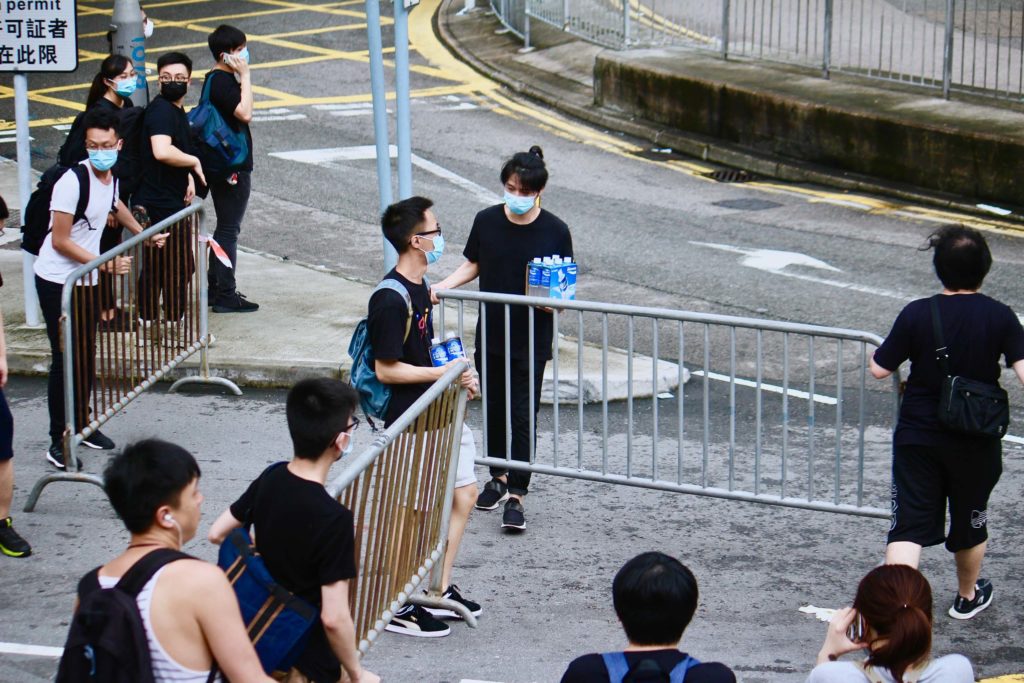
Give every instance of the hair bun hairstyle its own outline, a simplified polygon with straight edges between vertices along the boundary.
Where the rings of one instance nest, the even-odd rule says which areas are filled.
[[[541,147],[535,145],[530,147],[528,153],[538,157],[543,160],[544,156]]]

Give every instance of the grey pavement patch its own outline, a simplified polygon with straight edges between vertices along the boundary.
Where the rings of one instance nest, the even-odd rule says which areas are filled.
[[[784,205],[777,202],[755,198],[741,198],[739,199],[724,200],[712,202],[712,205],[723,208],[745,211],[758,211],[776,208]]]

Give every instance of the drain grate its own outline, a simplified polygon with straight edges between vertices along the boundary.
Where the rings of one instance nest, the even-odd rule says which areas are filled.
[[[755,175],[744,170],[740,169],[723,169],[704,174],[704,176],[722,183],[739,183],[748,182],[756,179]]]

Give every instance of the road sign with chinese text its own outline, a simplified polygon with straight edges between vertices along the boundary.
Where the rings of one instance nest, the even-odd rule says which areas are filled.
[[[0,0],[0,72],[65,72],[74,71],[78,64],[76,12],[76,0]]]

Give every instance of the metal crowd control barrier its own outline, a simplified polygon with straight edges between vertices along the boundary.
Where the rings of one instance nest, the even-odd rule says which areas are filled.
[[[441,570],[446,550],[466,396],[458,381],[468,365],[450,367],[409,409],[386,430],[378,434],[372,446],[355,457],[337,478],[328,485],[328,492],[353,513],[355,528],[355,556],[359,570],[355,588],[349,595],[359,651],[365,655],[397,610],[407,602],[456,610],[472,628],[476,626],[475,618],[461,604],[441,598]],[[434,570],[428,595],[416,594],[430,571]]]
[[[198,351],[200,355],[200,374],[176,380],[169,391],[190,383],[218,384],[241,396],[241,390],[228,379],[210,376],[207,352],[209,345],[206,275],[207,261],[202,203],[196,202],[76,269],[67,278],[62,292],[61,327],[66,427],[63,436],[65,471],[46,474],[35,483],[24,510],[32,512],[44,487],[56,481],[84,482],[102,486],[102,478],[81,471],[77,454],[81,442],[177,366]],[[104,271],[117,257],[131,257],[132,272],[117,277]],[[168,237],[161,249],[148,240],[163,231]],[[100,322],[103,311],[116,313],[111,323]]]
[[[475,341],[481,363],[483,403],[490,401],[487,364],[498,363],[504,375],[504,414],[505,452],[487,452],[489,428],[487,410],[483,410],[484,455],[475,462],[492,467],[801,508],[888,518],[891,434],[898,408],[899,377],[890,383],[868,384],[868,350],[882,342],[876,335],[854,330],[653,308],[450,290],[438,293],[443,302],[455,302],[458,330],[467,349],[472,347],[465,334],[466,302],[478,302],[481,334]],[[533,336],[537,305],[551,307],[556,347],[543,388],[552,407],[529,419],[529,462],[512,460],[511,374],[509,321],[512,307],[528,307],[528,367],[533,370],[537,356]],[[487,339],[487,316],[504,316],[504,339]],[[438,330],[445,332],[445,306],[440,306]],[[529,406],[535,399],[533,384],[529,383]]]
[[[1024,51],[1020,42],[1024,26],[1024,5],[1000,0],[731,0],[700,2],[692,0],[526,0],[521,16],[512,0],[492,0],[493,7],[506,26],[524,26],[517,33],[529,44],[529,22],[531,17],[611,49],[652,46],[687,45],[714,51],[722,56],[790,63],[820,68],[826,78],[831,71],[847,72],[872,78],[942,89],[944,98],[953,90],[993,97],[1017,99],[1024,95]]]

